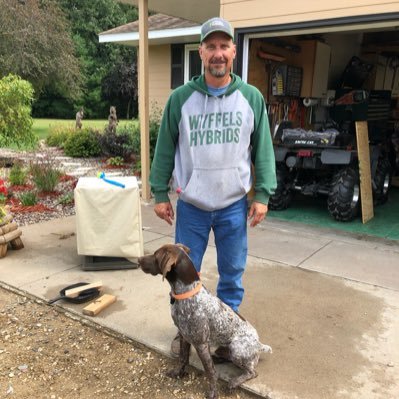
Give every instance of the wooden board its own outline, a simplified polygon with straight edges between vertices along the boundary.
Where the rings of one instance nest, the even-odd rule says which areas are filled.
[[[373,204],[372,189],[371,178],[370,155],[369,149],[368,126],[366,121],[358,121],[356,124],[356,129],[357,147],[359,163],[360,186],[361,198],[361,204],[362,220],[363,224],[367,222],[374,217]]]
[[[83,310],[83,314],[91,316],[95,316],[96,315],[101,311],[116,301],[116,296],[108,294],[104,294],[99,298],[85,307]]]
[[[74,288],[66,290],[65,292],[65,296],[69,298],[74,298],[78,297],[81,292],[89,289],[96,288],[101,288],[102,286],[102,282],[100,281],[97,282],[88,284]]]

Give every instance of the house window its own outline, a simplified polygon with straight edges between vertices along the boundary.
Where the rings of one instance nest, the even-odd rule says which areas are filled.
[[[171,44],[171,88],[174,89],[182,85],[190,80],[193,76],[201,74],[203,69],[202,63],[198,51],[198,44],[185,45],[183,44]]]
[[[203,69],[202,62],[199,55],[198,49],[198,45],[185,45],[185,58],[184,81],[185,83],[189,81],[193,76],[200,75]]]
[[[184,45],[176,44],[172,44],[171,47],[171,88],[174,89],[178,87],[184,83]]]

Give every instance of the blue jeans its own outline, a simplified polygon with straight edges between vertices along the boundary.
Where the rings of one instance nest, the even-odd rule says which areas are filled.
[[[175,242],[183,244],[190,248],[190,256],[197,271],[200,272],[203,256],[207,247],[210,230],[214,232],[217,255],[217,263],[219,278],[217,289],[217,296],[234,310],[237,311],[243,299],[244,291],[242,284],[242,276],[245,269],[247,257],[247,196],[225,208],[214,211],[205,211],[179,199],[176,208],[176,221]]]

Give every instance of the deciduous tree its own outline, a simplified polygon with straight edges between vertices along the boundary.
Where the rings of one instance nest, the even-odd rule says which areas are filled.
[[[122,4],[115,0],[58,0],[71,23],[73,38],[82,67],[82,71],[84,78],[84,105],[87,118],[100,117],[107,117],[110,105],[115,105],[124,110],[131,99],[126,97],[125,92],[117,94],[118,103],[109,104],[116,99],[104,95],[107,91],[102,89],[102,85],[107,76],[113,75],[120,65],[125,65],[136,62],[136,52],[135,48],[113,43],[103,44],[98,42],[98,34],[102,32],[138,19],[138,13],[136,8],[126,4]],[[132,97],[134,102],[136,97]]]
[[[15,144],[18,146],[35,144],[35,137],[32,131],[31,105],[33,98],[33,89],[31,84],[27,81],[23,80],[19,77],[11,74],[0,80],[0,147]]]
[[[130,114],[132,102],[137,102],[138,94],[137,72],[136,63],[122,60],[114,66],[109,72],[107,76],[103,79],[102,84],[103,95],[110,100],[121,99],[125,101],[126,107],[126,119],[130,119]]]
[[[37,97],[45,87],[49,88],[67,98],[77,98],[80,93],[81,78],[80,73],[79,61],[75,56],[75,47],[70,35],[69,24],[57,2],[53,0],[0,0],[0,76],[5,76],[10,73],[18,75],[32,83]]]

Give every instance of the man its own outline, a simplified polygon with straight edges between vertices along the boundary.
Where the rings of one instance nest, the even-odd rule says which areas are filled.
[[[168,196],[170,180],[173,176],[173,189],[178,194],[175,242],[184,244],[191,249],[190,256],[198,272],[200,272],[202,259],[207,246],[210,230],[214,231],[219,277],[216,295],[237,312],[243,297],[242,276],[245,268],[247,256],[247,218],[252,228],[264,219],[268,210],[268,200],[276,188],[275,161],[265,104],[261,93],[254,87],[244,83],[238,76],[230,73],[236,53],[232,28],[228,22],[221,18],[213,18],[202,24],[199,54],[204,66],[204,74],[193,78],[190,82],[178,88],[171,94],[164,111],[150,175],[150,184],[155,197],[155,214],[171,225],[174,218],[174,211]],[[248,212],[247,195],[253,183],[250,167],[253,162],[255,173],[255,197]],[[172,353],[178,354],[179,346],[176,338],[172,344]]]

